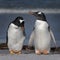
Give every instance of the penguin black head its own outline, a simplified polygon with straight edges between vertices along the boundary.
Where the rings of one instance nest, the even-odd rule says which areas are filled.
[[[28,12],[31,14],[35,16],[38,20],[47,21],[46,18],[45,14],[42,12],[38,11],[36,12]]]
[[[23,27],[24,26],[24,22],[23,17],[20,17],[20,16],[16,18],[12,23],[19,27]]]

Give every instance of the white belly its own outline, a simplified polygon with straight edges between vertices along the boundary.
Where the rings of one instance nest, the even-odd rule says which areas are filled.
[[[51,38],[49,32],[41,31],[37,31],[39,32],[35,32],[35,37],[34,41],[35,45],[35,48],[43,50],[46,49],[50,48],[50,42]]]
[[[35,23],[35,32],[34,30],[35,34],[34,32],[35,37],[34,41],[35,47],[35,49],[39,49],[42,50],[46,49],[49,50],[50,48],[50,43],[51,39],[50,34],[48,30],[48,25],[47,24],[43,22],[43,24],[37,25]]]
[[[11,49],[16,50],[21,50],[23,45],[23,42],[25,38],[23,34],[23,30],[22,32],[21,28],[17,28],[17,29],[11,26],[10,26],[8,30],[8,46],[9,50],[13,50]]]

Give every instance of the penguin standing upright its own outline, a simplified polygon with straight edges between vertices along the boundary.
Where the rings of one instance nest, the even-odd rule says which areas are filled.
[[[38,12],[28,12],[33,15],[37,18],[35,22],[34,28],[33,31],[32,31],[31,36],[30,35],[29,44],[28,45],[31,46],[33,41],[34,41],[35,51],[36,54],[40,54],[43,53],[43,54],[47,54],[50,53],[50,44],[51,44],[51,41],[53,39],[53,40],[56,46],[56,42],[52,30],[50,29],[50,26],[48,25],[48,22],[47,22],[46,18],[43,12],[40,12],[38,11]],[[52,38],[52,39],[51,38]]]
[[[22,51],[23,43],[25,38],[25,34],[24,21],[22,17],[17,17],[16,19],[9,24],[7,38],[8,36],[8,44],[7,42],[9,50],[11,54],[20,54]]]

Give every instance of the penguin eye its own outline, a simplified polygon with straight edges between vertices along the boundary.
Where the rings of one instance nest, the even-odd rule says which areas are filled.
[[[35,12],[35,14],[38,14],[38,12]]]

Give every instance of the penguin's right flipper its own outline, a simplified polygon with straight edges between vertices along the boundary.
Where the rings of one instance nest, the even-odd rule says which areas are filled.
[[[34,30],[33,30],[30,36],[30,37],[29,41],[28,46],[32,46],[33,45],[34,37]]]

